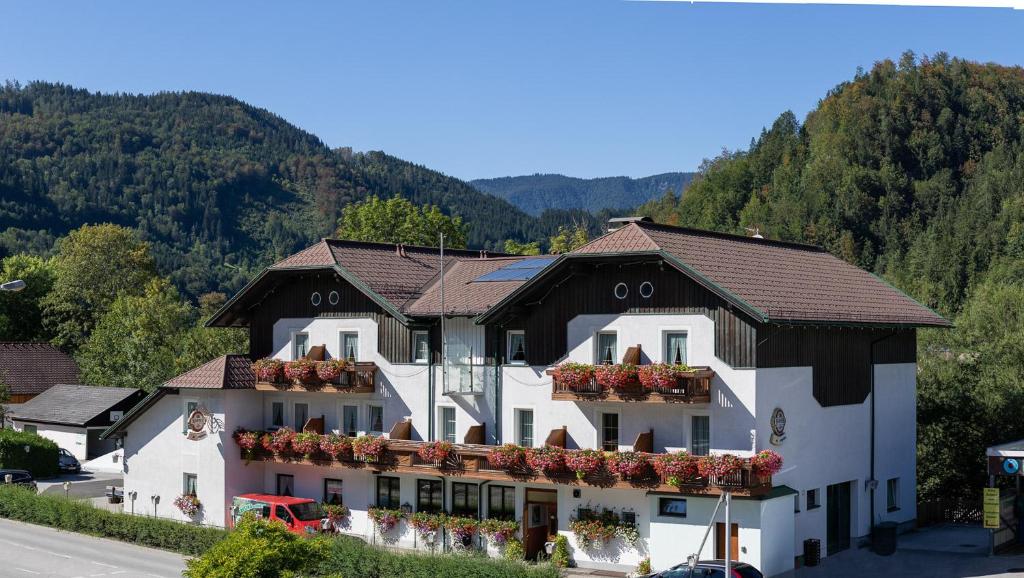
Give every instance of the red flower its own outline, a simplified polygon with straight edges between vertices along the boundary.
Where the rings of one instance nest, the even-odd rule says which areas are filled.
[[[252,368],[259,381],[266,382],[275,382],[280,381],[284,364],[280,360],[269,358],[264,358],[253,362]]]
[[[320,450],[327,455],[339,459],[351,457],[352,453],[352,439],[332,433],[322,437],[320,441]]]
[[[783,458],[776,452],[770,449],[766,449],[759,452],[751,458],[751,464],[756,473],[763,476],[772,476],[776,474],[781,470],[783,463]]]
[[[420,458],[425,462],[438,464],[445,461],[450,454],[453,448],[453,444],[446,441],[434,441],[426,444],[420,447],[417,452]]]
[[[736,456],[731,454],[723,454],[719,455],[710,455],[701,457],[698,462],[698,471],[702,477],[709,478],[720,478],[734,473],[740,470],[742,466],[742,460]]]
[[[576,477],[582,480],[586,475],[598,472],[604,464],[605,460],[603,453],[599,451],[590,449],[584,449],[582,450],[568,451],[565,455],[565,463],[568,468],[576,473]]]
[[[597,382],[604,387],[620,388],[625,387],[633,383],[637,380],[637,367],[629,364],[615,364],[613,365],[599,365],[594,370]]]
[[[552,373],[554,380],[571,390],[581,389],[589,384],[594,375],[594,367],[591,365],[572,362],[565,362],[555,368]]]
[[[684,451],[658,455],[653,460],[653,466],[656,472],[670,485],[679,486],[696,475],[698,470],[698,458]]]
[[[626,451],[624,452],[613,452],[608,459],[608,466],[610,470],[619,474],[624,478],[640,478],[649,473],[651,465],[650,461],[646,455],[639,452]]]
[[[508,470],[520,468],[524,465],[526,456],[526,449],[516,445],[507,443],[497,448],[490,450],[487,457],[489,464],[495,468]]]
[[[546,445],[540,448],[531,449],[527,451],[526,457],[527,463],[532,469],[544,472],[549,474],[559,472],[565,469],[565,463],[566,451],[562,448],[554,446]]]

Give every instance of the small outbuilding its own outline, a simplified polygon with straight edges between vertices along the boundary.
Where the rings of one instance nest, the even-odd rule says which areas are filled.
[[[100,434],[119,419],[145,396],[143,390],[128,388],[102,387],[79,385],[55,385],[23,404],[12,405],[7,415],[15,430],[33,432],[52,440],[80,460],[89,460],[115,450],[114,440],[100,440]]]

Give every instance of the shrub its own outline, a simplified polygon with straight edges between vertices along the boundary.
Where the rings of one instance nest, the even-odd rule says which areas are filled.
[[[33,476],[38,478],[54,476],[58,474],[58,447],[53,441],[33,433],[16,431],[9,429],[0,429],[0,468],[28,470]]]
[[[305,571],[317,563],[325,544],[320,540],[306,540],[288,530],[282,522],[261,520],[248,516],[237,524],[236,529],[200,557],[188,560],[184,576],[191,578],[276,578],[289,573]]]
[[[521,541],[517,538],[511,538],[505,542],[504,548],[502,551],[502,555],[505,560],[516,561],[522,561],[525,557],[525,549]]]
[[[554,547],[552,552],[551,559],[552,564],[559,568],[567,568],[570,563],[570,559],[568,547],[568,540],[566,536],[560,533],[556,538]]]
[[[201,555],[227,536],[226,530],[191,525],[164,519],[119,514],[95,508],[88,503],[71,500],[56,496],[38,495],[30,490],[15,486],[0,485],[0,517],[57,528],[63,530],[110,538],[130,543],[174,551],[187,555]]]

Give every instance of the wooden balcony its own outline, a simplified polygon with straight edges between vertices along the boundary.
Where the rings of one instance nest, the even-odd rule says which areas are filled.
[[[344,367],[339,378],[331,381],[324,381],[317,378],[305,381],[297,380],[290,381],[270,382],[257,381],[255,389],[263,391],[280,391],[337,393],[360,394],[372,394],[375,390],[375,378],[378,368],[374,362],[355,362]]]
[[[709,367],[694,367],[692,371],[679,375],[674,385],[670,387],[647,389],[637,379],[617,388],[604,387],[593,377],[584,386],[574,388],[560,382],[553,369],[546,372],[552,376],[552,400],[576,401],[628,402],[651,403],[673,403],[694,404],[711,403],[710,384],[715,374]]]

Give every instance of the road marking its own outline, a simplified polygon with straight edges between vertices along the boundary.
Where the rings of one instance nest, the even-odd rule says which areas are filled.
[[[95,561],[89,561],[93,564],[110,568],[115,568],[117,570],[118,566],[113,565]]]
[[[18,567],[14,568],[19,571],[31,574],[40,574],[40,572],[38,572],[31,570]]]

